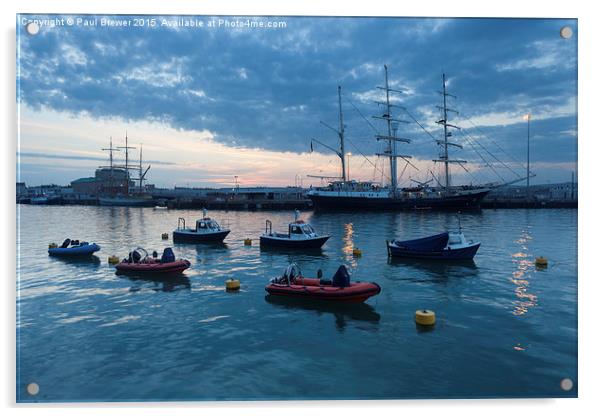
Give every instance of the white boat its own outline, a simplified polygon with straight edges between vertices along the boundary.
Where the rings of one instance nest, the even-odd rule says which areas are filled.
[[[295,209],[295,221],[288,224],[288,233],[281,233],[273,232],[272,227],[272,222],[266,219],[266,226],[265,233],[260,236],[260,246],[265,247],[275,247],[295,249],[321,248],[326,241],[330,238],[330,235],[319,235],[311,225],[299,219],[299,211]]]
[[[60,202],[61,198],[59,195],[51,195],[43,194],[41,195],[37,195],[33,197],[31,197],[30,202],[30,204],[37,205],[43,205],[54,204]]]
[[[186,223],[184,218],[178,218],[178,228],[173,231],[173,240],[177,242],[202,243],[207,242],[222,242],[231,231],[227,228],[222,228],[218,222],[207,216],[207,210],[203,208],[203,218],[197,220],[194,228],[187,228]]]

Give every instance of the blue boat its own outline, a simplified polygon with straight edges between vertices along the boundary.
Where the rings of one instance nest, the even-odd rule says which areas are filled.
[[[467,241],[461,229],[456,232],[446,232],[423,238],[401,241],[397,240],[387,241],[388,256],[395,257],[444,260],[472,260],[476,254],[481,244],[480,242]]]
[[[48,254],[52,256],[60,256],[64,257],[79,256],[87,256],[99,251],[101,247],[95,243],[81,242],[78,240],[74,240],[66,239],[61,246],[55,247],[50,247],[48,250]]]

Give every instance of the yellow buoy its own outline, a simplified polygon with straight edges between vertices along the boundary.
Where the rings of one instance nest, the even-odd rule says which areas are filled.
[[[228,291],[236,291],[240,289],[240,281],[236,279],[227,279],[225,283],[227,292]]]
[[[422,310],[417,310],[415,314],[415,322],[420,325],[430,326],[435,324],[436,320],[435,312],[430,310],[424,310],[426,309]]]
[[[358,257],[360,257],[362,255],[362,251],[358,248],[354,248],[353,251],[353,256]]]
[[[57,244],[53,242],[54,243],[50,243],[48,246],[49,249],[56,248],[59,246]]]
[[[108,257],[108,263],[111,264],[115,264],[119,263],[119,257],[113,255]]]
[[[547,267],[548,265],[548,261],[545,257],[541,256],[539,257],[537,257],[535,261],[535,265],[538,267]]]
[[[252,244],[252,239],[250,238],[246,238],[244,241],[244,245],[247,246],[251,246]]]
[[[161,236],[163,240],[165,240],[169,238],[169,234],[167,233],[163,233]]]

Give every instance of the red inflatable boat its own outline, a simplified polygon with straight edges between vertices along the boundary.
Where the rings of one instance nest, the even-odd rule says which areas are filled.
[[[190,262],[187,260],[177,260],[173,262],[165,263],[161,263],[160,260],[149,260],[143,263],[129,263],[125,260],[115,266],[118,272],[127,273],[127,272],[134,273],[181,273],[190,267]]]
[[[348,273],[345,266],[341,266],[331,281],[317,278],[306,278],[302,276],[296,265],[291,265],[282,277],[273,279],[265,289],[270,295],[285,296],[315,300],[333,301],[351,303],[360,303],[380,293],[381,289],[378,284],[371,282],[350,282]]]
[[[171,248],[166,248],[161,258],[149,257],[145,249],[138,248],[131,252],[128,258],[117,264],[115,267],[118,273],[145,274],[179,274],[190,267],[190,261],[181,259],[176,260]]]

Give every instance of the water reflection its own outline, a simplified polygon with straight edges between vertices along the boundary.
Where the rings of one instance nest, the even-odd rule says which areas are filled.
[[[576,377],[576,211],[530,210],[530,218],[520,210],[487,210],[483,216],[461,215],[468,237],[485,242],[474,261],[466,264],[394,259],[387,261],[385,238],[423,236],[458,226],[456,214],[433,212],[310,214],[317,230],[332,235],[321,253],[264,251],[256,242],[268,214],[276,224],[290,222],[292,212],[232,212],[232,234],[226,240],[228,246],[178,245],[174,253],[193,262],[185,277],[166,280],[115,276],[115,268],[106,263],[112,253],[122,258],[136,245],[161,250],[173,240],[161,240],[161,233],[175,229],[177,216],[198,217],[194,210],[154,211],[150,208],[21,206],[18,296],[19,380],[38,380],[48,400],[157,400],[163,397],[185,400],[224,396],[224,389],[242,399],[271,399],[279,387],[257,382],[266,378],[288,380],[323,391],[326,398],[349,397],[350,392],[364,392],[366,397],[407,397],[408,392],[424,397],[447,397],[451,394],[502,396],[551,396],[559,393],[558,382],[565,377]],[[324,278],[330,279],[342,262],[350,268],[353,280],[377,281],[383,292],[363,305],[320,305],[263,300],[268,279],[280,275],[292,260],[311,278],[322,268]],[[46,242],[64,234],[84,237],[101,245],[101,266],[48,258]],[[425,306],[449,318],[439,320],[432,331],[414,328],[413,311]],[[555,302],[539,302],[536,309],[521,317],[511,314],[526,290],[542,300],[547,296]],[[529,265],[540,251],[562,267],[550,267],[544,275]],[[224,281],[229,277],[239,278],[243,287],[239,293],[225,293]],[[363,250],[354,270],[349,267],[353,245]],[[349,369],[349,358],[366,357],[365,351],[379,350]],[[324,361],[321,353],[335,346],[338,353]],[[408,383],[389,383],[394,374],[403,374]],[[534,240],[524,239],[520,232],[528,228]],[[191,331],[191,326],[201,319],[202,330]],[[243,246],[244,238],[254,237],[253,246]],[[438,358],[433,360],[411,360],[419,355]],[[300,393],[292,389],[282,393],[281,398]],[[170,319],[170,311],[177,311],[181,319]],[[441,368],[450,368],[441,384]],[[86,389],[66,387],[64,380]],[[520,279],[525,291],[515,293]],[[309,354],[306,341],[309,336],[313,346]],[[524,266],[523,276],[512,274]],[[232,348],[246,351],[232,355]],[[454,366],[454,359],[467,365]]]
[[[130,292],[137,292],[145,288],[149,288],[152,290],[164,292],[172,292],[178,290],[190,290],[191,286],[189,278],[185,275],[171,276],[166,276],[162,275],[158,276],[119,275],[120,277],[127,278],[132,282],[132,286],[130,288]]]
[[[94,254],[89,256],[78,256],[70,257],[52,256],[52,259],[68,264],[73,265],[79,267],[87,265],[96,267],[100,266],[101,262],[100,258]]]
[[[514,241],[519,247],[519,250],[511,256],[512,262],[516,265],[516,269],[512,274],[511,282],[515,285],[514,291],[518,300],[514,301],[515,306],[512,313],[518,317],[527,313],[529,309],[537,305],[537,296],[529,291],[530,280],[534,263],[530,258],[533,257],[528,253],[529,249],[528,245],[532,238],[528,227],[522,231],[518,239]]]
[[[431,261],[422,259],[415,259],[392,257],[388,257],[388,263],[391,267],[404,269],[410,268],[420,272],[419,274],[413,273],[408,273],[407,276],[403,275],[400,279],[418,282],[440,282],[446,280],[451,277],[475,277],[479,275],[479,270],[476,264],[473,260],[465,260],[449,262],[441,261]],[[389,275],[387,278],[398,280],[398,276],[393,276]]]
[[[313,301],[305,299],[292,298],[281,296],[265,295],[265,301],[283,309],[301,309],[309,311],[314,311],[317,315],[326,314],[332,314],[335,318],[334,322],[337,329],[343,331],[348,324],[348,321],[362,321],[377,324],[379,323],[381,316],[371,305],[365,303],[355,304],[345,304],[320,301]]]
[[[292,248],[272,246],[260,246],[260,251],[263,253],[270,253],[279,254],[279,253],[292,255],[299,254],[307,254],[315,256],[321,256],[325,254],[323,248]]]
[[[281,273],[289,264],[296,263],[301,267],[302,271],[306,271],[305,269],[313,268],[317,269],[327,264],[329,257],[323,250],[315,251],[307,251],[303,250],[302,252],[291,250],[283,252],[282,251],[262,250],[260,252],[260,261],[263,265],[267,265],[275,274]]]

